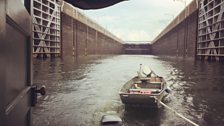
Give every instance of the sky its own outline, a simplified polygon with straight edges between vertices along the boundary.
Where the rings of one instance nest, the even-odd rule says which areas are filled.
[[[184,2],[180,0],[176,1],[172,0],[128,0],[130,1],[125,1],[117,4],[113,6],[97,10],[83,10],[83,13],[99,24],[105,28],[113,34],[124,41],[152,41],[174,18],[175,17],[183,10],[185,6]],[[193,0],[186,0],[186,3],[188,4]]]

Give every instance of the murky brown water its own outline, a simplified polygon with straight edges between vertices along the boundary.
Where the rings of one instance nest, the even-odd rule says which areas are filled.
[[[183,115],[202,126],[224,126],[224,64],[203,62],[194,62],[192,59],[184,60],[172,58],[163,58],[154,56],[128,55],[121,55],[117,56],[108,56],[91,58],[87,60],[82,59],[77,61],[72,59],[68,60],[55,59],[51,60],[34,60],[34,83],[38,85],[47,85],[47,93],[44,97],[39,97],[37,106],[33,110],[33,122],[34,126],[90,126],[98,126],[102,115],[109,113],[117,113],[123,119],[126,126],[188,126],[190,124],[178,117],[172,112],[166,109],[162,108],[158,110],[154,110],[147,108],[125,108],[121,102],[118,93],[123,84],[134,76],[139,68],[139,64],[147,64],[159,75],[164,77],[173,91],[167,104]]]

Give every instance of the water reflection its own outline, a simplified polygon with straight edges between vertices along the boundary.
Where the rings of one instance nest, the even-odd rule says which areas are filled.
[[[145,108],[129,106],[125,106],[124,108],[125,110],[123,114],[124,114],[123,117],[124,125],[127,126],[159,126],[160,124],[160,119],[163,118],[161,114],[162,113],[163,113],[162,109],[148,108],[147,107]]]
[[[163,76],[173,91],[170,100],[167,104],[188,118],[201,125],[216,126],[224,125],[224,92],[224,83],[224,70],[223,65],[219,63],[197,62],[190,59],[183,60],[174,58],[170,58],[150,56],[119,55],[121,56],[99,56],[84,58],[78,60],[70,58],[71,59],[62,59],[34,60],[34,84],[41,85],[43,84],[47,86],[47,95],[38,99],[38,105],[34,108],[33,115],[33,122],[34,126],[50,125],[89,126],[98,125],[102,115],[109,113],[115,113],[119,115],[123,118],[125,125],[130,126],[176,126],[191,125],[168,110],[164,109],[155,110],[147,108],[128,108],[122,105],[119,97],[118,92],[122,85],[136,75],[136,72],[139,68],[139,64],[149,64],[150,66],[158,75]]]

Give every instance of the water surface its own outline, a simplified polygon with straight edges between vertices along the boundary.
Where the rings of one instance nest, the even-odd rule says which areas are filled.
[[[88,60],[84,59],[76,60],[72,59],[58,59],[34,60],[34,84],[41,85],[46,85],[47,89],[47,94],[42,97],[38,97],[38,104],[33,110],[33,126],[56,126],[94,126],[99,124],[102,115],[110,113],[119,115],[123,119],[125,126],[181,126],[190,125],[189,123],[178,117],[172,112],[164,108],[156,110],[145,108],[126,108],[121,102],[118,93],[123,84],[136,75],[139,68],[139,64],[148,64],[158,75],[163,76],[173,91],[166,104],[173,108],[178,112],[195,122],[203,126],[220,126],[224,125],[224,72],[223,64],[195,61],[191,59],[162,58],[162,57],[142,55],[120,55],[116,56],[101,56],[89,58]]]

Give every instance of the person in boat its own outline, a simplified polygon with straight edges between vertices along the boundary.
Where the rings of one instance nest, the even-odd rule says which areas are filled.
[[[153,73],[153,71],[148,67],[150,66],[143,66],[142,68],[140,63],[140,69],[138,73],[139,77],[142,78],[147,77],[151,77]]]

